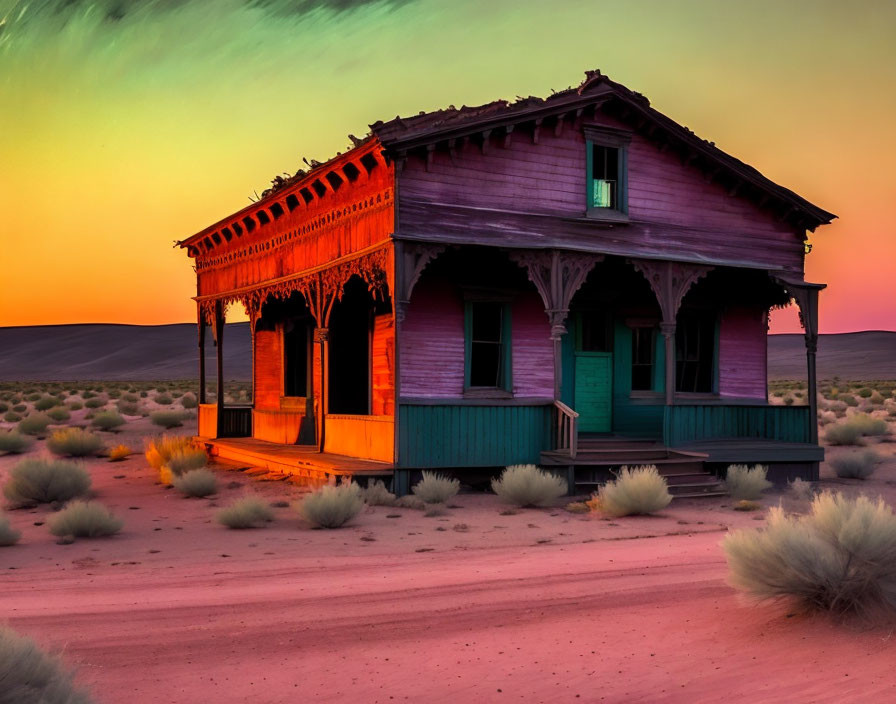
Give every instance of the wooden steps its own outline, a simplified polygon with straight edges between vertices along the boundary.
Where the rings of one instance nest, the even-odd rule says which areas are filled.
[[[566,452],[550,451],[541,454],[541,465],[547,467],[572,467],[576,491],[592,491],[613,477],[613,473],[625,465],[630,467],[652,465],[666,478],[670,493],[677,498],[693,498],[725,495],[718,477],[704,469],[705,453],[671,449],[654,440],[648,439],[601,437],[580,437],[576,457],[572,460]]]

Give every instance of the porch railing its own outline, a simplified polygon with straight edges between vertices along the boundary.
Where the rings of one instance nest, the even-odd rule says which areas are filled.
[[[666,406],[664,414],[664,440],[667,445],[674,446],[700,440],[746,438],[802,443],[811,443],[810,424],[811,410],[807,406],[738,405],[682,405]]]
[[[554,400],[555,414],[555,449],[561,452],[568,453],[571,458],[575,458],[577,453],[577,442],[578,438],[577,421],[579,414],[567,405],[560,401]]]
[[[218,437],[226,438],[231,437],[252,437],[252,406],[224,406],[222,410],[222,414],[218,421]]]

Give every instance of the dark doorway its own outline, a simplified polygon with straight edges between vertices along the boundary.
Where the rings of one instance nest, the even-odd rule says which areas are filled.
[[[290,318],[284,321],[284,395],[288,397],[305,397],[309,395],[310,364],[311,324],[310,320],[303,318]]]
[[[370,413],[370,382],[371,368],[370,345],[372,310],[372,300],[366,285],[359,279],[353,278],[345,285],[343,297],[334,307],[330,318],[329,365],[329,414],[366,415]]]

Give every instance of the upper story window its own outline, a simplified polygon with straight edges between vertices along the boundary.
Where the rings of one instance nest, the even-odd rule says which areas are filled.
[[[621,130],[593,125],[584,127],[586,143],[586,212],[589,217],[617,220],[627,220],[628,199],[627,148],[631,140],[630,134]]]

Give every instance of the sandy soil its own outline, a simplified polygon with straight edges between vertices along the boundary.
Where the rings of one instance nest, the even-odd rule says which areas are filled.
[[[221,493],[212,499],[185,499],[159,485],[141,454],[120,463],[89,460],[97,497],[125,520],[124,532],[112,538],[58,545],[43,524],[50,508],[8,512],[14,526],[24,531],[21,544],[0,551],[0,619],[63,655],[100,702],[498,702],[714,702],[718,701],[787,702],[889,701],[896,697],[896,640],[888,628],[855,629],[817,617],[792,616],[783,606],[747,604],[728,584],[719,542],[727,529],[762,526],[764,512],[734,513],[728,500],[677,500],[659,516],[610,520],[553,509],[508,513],[493,495],[461,494],[443,516],[428,517],[411,509],[369,508],[348,527],[336,531],[310,530],[290,508],[279,508],[271,528],[232,532],[213,522],[215,508],[248,491],[275,501],[295,501],[304,489],[284,482],[259,482],[238,471],[221,469]],[[896,444],[884,443],[876,449],[888,459],[868,482],[836,480],[825,466],[822,485],[850,492],[880,493],[896,504]],[[113,439],[139,447],[150,426],[137,419]],[[0,456],[0,481],[18,459]],[[783,496],[770,493],[763,505],[775,505]],[[784,497],[789,510],[805,508]],[[855,450],[834,448],[830,456]]]

